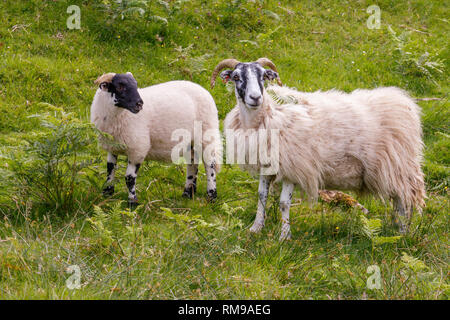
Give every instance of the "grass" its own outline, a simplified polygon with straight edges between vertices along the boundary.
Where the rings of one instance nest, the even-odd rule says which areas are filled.
[[[4,178],[0,185],[0,299],[371,299],[449,299],[449,145],[449,10],[442,1],[377,1],[381,11],[381,29],[368,29],[366,8],[374,3],[367,1],[225,1],[148,1],[142,16],[108,1],[18,1],[0,0],[0,170]],[[142,87],[174,79],[188,79],[208,88],[210,72],[219,60],[230,57],[249,62],[265,55],[276,63],[284,84],[306,91],[336,89],[349,90],[394,85],[408,90],[413,97],[441,99],[418,102],[423,110],[425,156],[423,168],[426,175],[428,199],[422,216],[415,215],[410,235],[399,238],[390,221],[391,206],[373,198],[358,199],[371,212],[366,222],[357,210],[320,203],[309,206],[296,191],[291,211],[293,240],[279,243],[280,221],[278,204],[279,187],[275,186],[268,203],[266,227],[259,236],[248,232],[256,210],[257,180],[233,166],[225,165],[217,178],[219,197],[215,204],[207,203],[204,170],[200,171],[198,195],[194,202],[181,198],[185,172],[182,166],[150,162],[143,165],[136,185],[142,205],[131,213],[125,206],[124,158],[120,158],[116,194],[107,200],[100,196],[106,174],[105,153],[98,148],[89,131],[76,159],[71,154],[63,159],[61,185],[53,185],[61,200],[54,200],[36,184],[45,173],[33,168],[46,168],[46,162],[36,155],[39,148],[34,142],[54,143],[57,130],[42,126],[42,113],[54,116],[54,125],[68,126],[89,121],[89,109],[95,89],[93,82],[103,72],[132,72]],[[234,96],[221,84],[212,91],[222,120],[234,105]],[[74,3],[81,8],[81,30],[68,30],[66,8]],[[367,288],[368,268],[371,264],[380,267],[381,289]],[[79,265],[81,274],[80,288],[71,290],[65,284],[72,275],[65,270],[72,265]],[[49,104],[73,113],[73,118],[63,120]],[[403,33],[403,45],[395,40],[388,26],[399,36]],[[436,62],[440,72],[427,67],[426,61]],[[427,52],[428,61],[419,60]],[[84,159],[92,162],[78,166]]]

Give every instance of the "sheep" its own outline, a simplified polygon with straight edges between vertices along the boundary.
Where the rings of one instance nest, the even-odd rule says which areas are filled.
[[[224,129],[235,132],[236,141],[248,149],[248,144],[244,144],[250,129],[259,130],[264,129],[272,135],[278,134],[278,171],[271,174],[264,174],[265,165],[260,161],[253,165],[244,164],[243,168],[260,174],[258,191],[259,197],[256,217],[250,231],[259,232],[264,225],[266,200],[271,181],[282,182],[280,205],[282,216],[281,240],[290,238],[289,211],[294,185],[298,185],[314,202],[317,198],[319,188],[350,190],[370,193],[386,200],[393,200],[400,232],[407,233],[413,208],[421,210],[425,203],[424,177],[421,168],[423,144],[420,117],[420,109],[404,91],[395,87],[382,87],[371,90],[358,89],[349,94],[336,90],[307,93],[278,85],[269,85],[264,89],[264,80],[280,79],[275,66],[268,58],[262,58],[254,62],[242,63],[234,59],[227,59],[219,63],[212,73],[211,84],[213,89],[218,73],[225,68],[232,68],[219,73],[224,81],[234,81],[237,105],[227,115],[224,122]],[[236,142],[226,139],[228,155],[228,146]],[[278,101],[283,98],[291,102],[283,104]],[[267,142],[269,150],[276,146]]]
[[[128,189],[128,200],[130,205],[138,205],[135,187],[137,174],[144,160],[152,160],[169,161],[174,159],[174,148],[182,149],[181,144],[175,140],[180,137],[173,134],[180,130],[187,135],[183,147],[189,148],[186,152],[187,172],[183,197],[193,198],[197,183],[198,163],[203,159],[207,177],[207,192],[208,200],[213,200],[217,197],[216,176],[220,168],[222,147],[220,135],[217,109],[214,100],[207,90],[197,84],[187,81],[172,81],[138,89],[137,83],[132,74],[128,72],[124,74],[108,73],[99,77],[95,82],[98,86],[91,108],[91,121],[99,131],[113,136],[113,143],[100,134],[99,138],[100,145],[108,152],[107,159],[107,172],[106,187],[102,190],[106,196],[114,194],[114,176],[118,154],[125,154],[128,158],[128,164],[125,178]],[[193,146],[192,142],[195,135],[200,135],[200,141]]]

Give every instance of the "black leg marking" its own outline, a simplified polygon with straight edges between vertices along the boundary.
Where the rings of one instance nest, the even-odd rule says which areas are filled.
[[[107,173],[106,186],[103,190],[103,195],[106,196],[111,196],[114,192],[114,187],[113,183],[114,177],[114,173],[117,161],[117,157],[116,155],[108,154],[107,169]]]
[[[137,203],[136,189],[136,185],[137,173],[141,165],[141,163],[135,163],[129,160],[128,161],[128,167],[127,167],[125,179],[128,190],[128,197],[129,203]]]
[[[113,185],[110,185],[106,186],[103,190],[103,195],[106,196],[112,196],[114,194],[114,190],[115,190]]]
[[[135,177],[131,175],[127,175],[125,178],[126,184],[128,188],[129,192],[129,204],[137,204],[137,198],[135,188],[136,181],[136,177]]]
[[[130,192],[130,193],[135,194],[135,187],[136,177],[129,175],[125,176],[126,184]]]
[[[109,162],[107,162],[107,174],[108,178],[109,178],[113,171],[115,167],[115,163]]]

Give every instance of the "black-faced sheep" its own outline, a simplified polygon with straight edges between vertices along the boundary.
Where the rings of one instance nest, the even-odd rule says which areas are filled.
[[[159,84],[145,88],[138,89],[136,81],[131,73],[122,74],[108,73],[99,77],[95,82],[99,87],[95,95],[91,108],[91,120],[95,125],[97,129],[111,135],[115,139],[113,144],[100,135],[100,142],[103,148],[108,151],[107,164],[107,180],[104,194],[110,194],[114,192],[113,180],[118,154],[125,154],[128,158],[128,165],[125,178],[129,193],[129,200],[131,204],[137,203],[137,199],[135,187],[137,174],[140,166],[145,159],[168,161],[173,160],[173,150],[180,144],[177,140],[184,134],[188,140],[184,147],[188,148],[186,182],[183,196],[192,198],[196,188],[196,184],[199,158],[203,160],[206,169],[207,181],[207,194],[209,199],[215,199],[217,195],[216,186],[216,178],[221,160],[222,147],[221,143],[217,110],[214,100],[207,90],[196,84],[188,81],[173,81]],[[195,135],[201,138],[195,141]],[[194,147],[194,143],[200,144]]]

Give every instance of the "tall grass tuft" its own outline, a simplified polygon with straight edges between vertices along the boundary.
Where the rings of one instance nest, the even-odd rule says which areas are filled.
[[[38,133],[32,132],[23,137],[25,144],[23,150],[17,150],[9,152],[8,167],[11,174],[10,185],[8,189],[11,195],[18,196],[23,199],[27,199],[44,209],[61,213],[72,211],[81,199],[76,198],[83,193],[80,189],[89,186],[86,170],[99,161],[89,153],[89,147],[95,136],[90,124],[81,121],[72,113],[67,113],[62,109],[42,102],[39,106],[47,108],[47,112],[28,116],[38,119],[42,128]]]
[[[417,78],[426,80],[438,86],[437,78],[443,74],[445,70],[444,60],[439,57],[439,51],[435,50],[431,53],[427,51],[423,52],[418,42],[420,40],[413,40],[411,36],[411,32],[407,31],[404,32],[399,35],[393,30],[391,26],[388,26],[388,30],[394,43],[393,51],[397,66],[397,72],[401,73],[404,76],[412,79]]]

